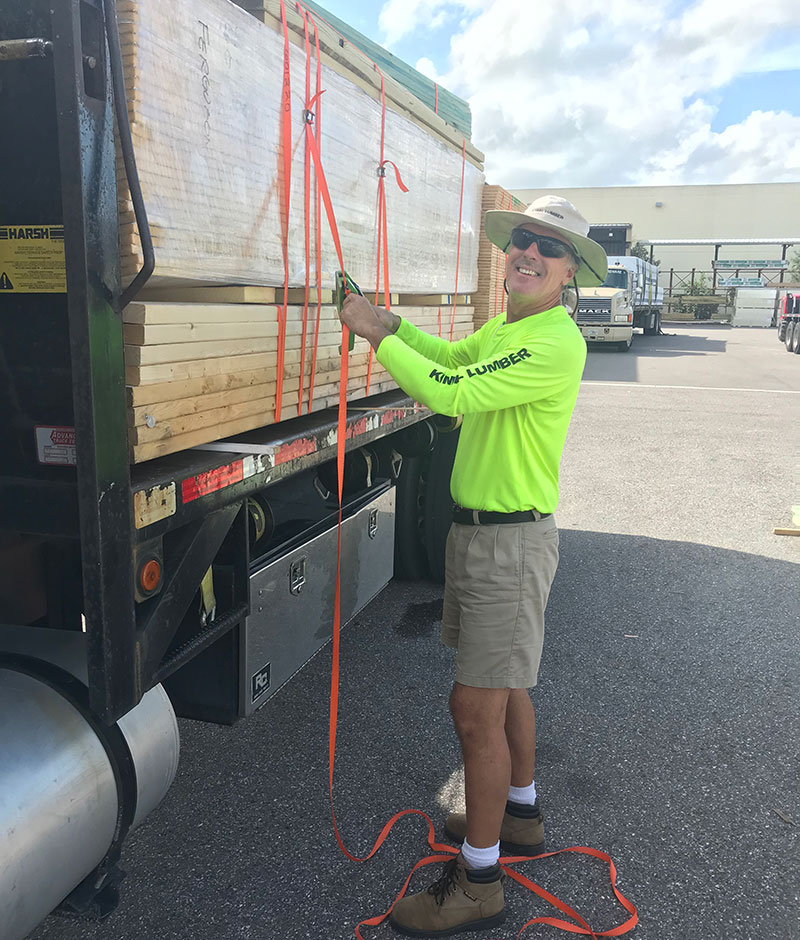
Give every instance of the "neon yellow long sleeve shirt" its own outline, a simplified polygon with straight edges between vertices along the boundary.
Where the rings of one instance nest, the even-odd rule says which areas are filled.
[[[554,512],[559,499],[558,478],[559,465],[586,358],[586,346],[581,333],[562,305],[508,324],[504,314],[494,318],[472,335],[453,343],[424,333],[403,319],[396,333],[382,339],[376,357],[406,393],[435,412],[449,416],[464,415],[451,481],[451,495],[457,504],[472,509],[509,512],[534,508],[542,512]]]

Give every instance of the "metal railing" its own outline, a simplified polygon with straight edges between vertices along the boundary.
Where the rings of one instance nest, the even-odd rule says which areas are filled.
[[[720,277],[720,269],[704,269],[678,270],[671,268],[660,272],[659,282],[664,291],[665,301],[695,292],[695,287],[698,283],[706,286],[708,295],[724,295],[735,287],[720,286],[718,282]],[[729,269],[724,272],[724,276],[739,277],[743,273],[749,276],[761,278],[765,286],[778,287],[793,280],[786,270],[750,269]]]

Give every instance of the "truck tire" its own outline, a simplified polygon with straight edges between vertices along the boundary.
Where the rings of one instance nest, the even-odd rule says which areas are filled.
[[[460,430],[455,430],[445,433],[439,433],[428,466],[426,480],[424,518],[424,530],[428,567],[432,580],[443,584],[445,578],[445,550],[447,537],[452,521],[452,498],[450,492],[450,481]]]
[[[424,579],[428,574],[426,550],[422,530],[422,508],[421,503],[423,458],[419,456],[406,456],[403,460],[396,484],[395,543],[395,577],[400,580],[417,581]]]
[[[649,326],[644,326],[644,335],[659,335],[661,328],[661,309],[654,309],[648,317]]]
[[[800,319],[794,323],[794,328],[793,347],[791,351],[796,354],[800,356]]]
[[[786,350],[790,352],[794,352],[796,348],[796,340],[797,332],[796,328],[797,324],[791,321],[787,326],[785,334],[785,339],[784,341]]]
[[[784,319],[779,321],[777,327],[777,336],[779,343],[784,343],[786,338],[788,321]]]

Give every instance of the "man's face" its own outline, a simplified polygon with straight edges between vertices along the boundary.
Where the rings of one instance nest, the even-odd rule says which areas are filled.
[[[509,246],[506,264],[506,278],[509,294],[524,295],[526,300],[532,302],[539,302],[552,299],[554,305],[560,303],[561,290],[572,280],[577,267],[574,257],[570,254],[563,258],[549,258],[542,255],[534,242],[524,251],[515,247],[513,243]],[[526,223],[517,227],[569,244],[566,239],[549,229],[535,223]]]

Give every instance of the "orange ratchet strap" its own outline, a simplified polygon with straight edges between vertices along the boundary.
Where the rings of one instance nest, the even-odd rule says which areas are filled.
[[[379,297],[381,265],[381,254],[383,262],[384,306],[387,311],[391,311],[391,304],[389,288],[388,220],[386,204],[385,181],[385,165],[390,165],[394,168],[397,185],[404,192],[408,192],[408,188],[404,185],[398,168],[394,162],[383,158],[383,146],[384,124],[382,120],[381,159],[379,166],[377,266],[376,281],[375,304],[377,305]],[[368,396],[370,386],[374,351],[370,347],[366,387],[366,393]],[[383,95],[384,79],[381,75],[382,86],[383,112],[385,117],[385,99]]]
[[[307,60],[306,101],[305,121],[306,127],[306,159],[310,171],[311,147],[307,138],[314,137],[318,151],[321,139],[321,61],[318,29],[315,22],[311,21],[314,31],[316,58],[316,85],[313,99],[310,94],[309,70],[310,66],[309,31],[310,16],[298,2],[296,7],[304,19],[305,40]],[[321,196],[318,176],[315,169],[314,176],[315,257],[316,283],[317,297],[313,347],[310,373],[307,412],[311,414],[317,360],[322,301],[321,240]],[[306,189],[306,244],[309,240],[309,214],[308,207],[309,193]],[[306,267],[306,308],[308,303],[309,258],[307,248]]]
[[[403,193],[408,191],[401,178],[399,169],[394,162],[385,159],[385,122],[386,118],[385,77],[378,65],[365,53],[352,43],[329,22],[317,13],[313,13],[298,0],[295,5],[302,16],[314,22],[314,17],[322,22],[344,42],[348,43],[356,52],[370,63],[381,78],[381,126],[378,196],[377,241],[377,262],[375,303],[377,306],[380,287],[381,262],[383,262],[384,288],[384,305],[387,310],[391,310],[389,286],[388,229],[384,178],[386,164],[390,165],[394,168],[397,185]],[[369,353],[365,394],[369,394],[374,355],[374,351],[370,348]],[[319,44],[317,40],[317,58],[319,63]]]
[[[311,252],[310,239],[311,221],[310,217],[311,207],[311,155],[307,142],[304,151],[304,240],[305,260],[304,299],[302,321],[299,388],[297,410],[298,416],[302,415],[302,408],[304,391],[307,324],[310,290],[310,258]],[[304,15],[306,60],[304,126],[306,137],[313,132],[312,127],[315,116],[312,109],[311,94],[311,54],[309,40],[308,23]],[[320,64],[318,59],[318,69]]]
[[[316,24],[312,24],[314,29],[316,52],[316,92],[311,96],[311,56],[309,32],[309,20],[304,9],[297,4],[298,9],[304,21],[304,32],[306,55],[305,105],[304,116],[305,135],[304,174],[305,191],[304,206],[305,234],[305,273],[300,380],[298,402],[298,416],[302,413],[304,387],[307,326],[310,286],[311,172],[311,148],[308,138],[314,136],[319,149],[321,106],[321,60],[319,52],[319,38]],[[314,376],[317,358],[321,309],[321,227],[319,182],[315,172],[314,179],[315,230],[316,275],[317,305],[309,389],[308,410],[310,414],[313,399]]]

